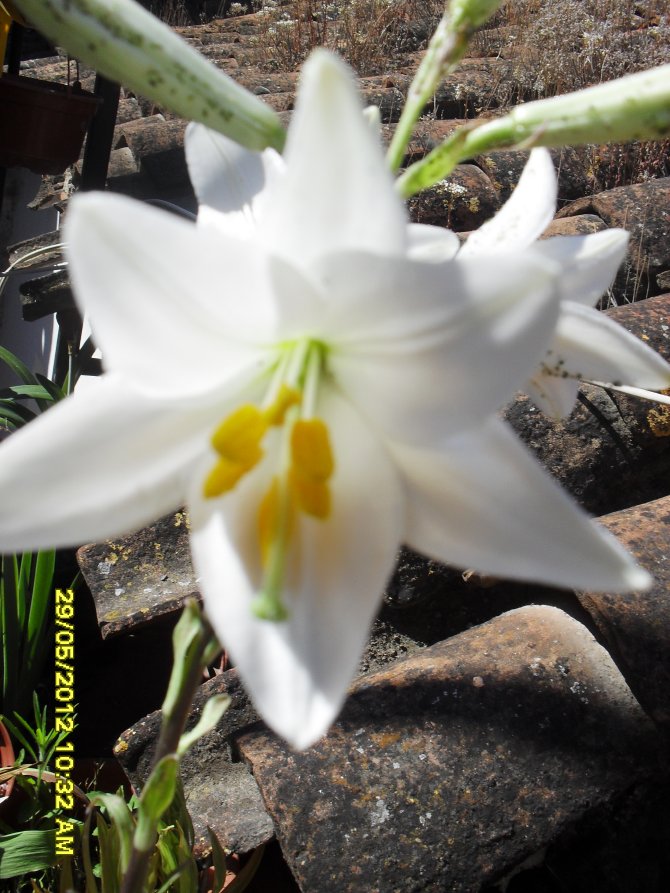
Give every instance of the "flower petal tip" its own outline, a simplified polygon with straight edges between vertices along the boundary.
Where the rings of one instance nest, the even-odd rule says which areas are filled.
[[[610,574],[606,574],[602,583],[589,587],[584,587],[583,591],[588,591],[617,594],[638,593],[648,592],[654,584],[654,578],[649,572],[636,563],[635,559],[623,548],[620,542],[608,534],[607,538],[616,549],[619,567]]]
[[[341,704],[334,702],[321,694],[314,692],[305,701],[295,692],[289,708],[285,708],[281,713],[273,708],[268,709],[267,703],[259,712],[271,731],[283,740],[295,752],[304,751],[315,745],[328,734],[341,708]]]
[[[654,579],[652,575],[639,565],[635,565],[629,570],[627,582],[631,591],[640,592],[646,592],[650,590],[654,584]]]
[[[317,47],[310,54],[303,67],[302,76],[304,78],[328,77],[336,73],[348,72],[351,69],[343,62],[341,58],[331,51],[323,47]]]

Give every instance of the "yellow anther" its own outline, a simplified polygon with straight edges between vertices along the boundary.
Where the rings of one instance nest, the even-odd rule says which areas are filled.
[[[214,498],[222,495],[232,489],[249,469],[244,465],[230,461],[223,456],[217,462],[206,477],[203,487],[203,491],[205,498]]]
[[[299,420],[294,424],[291,435],[291,455],[293,468],[300,477],[323,482],[327,481],[333,473],[334,463],[327,426],[318,418],[308,420]]]
[[[302,511],[311,516],[323,520],[329,516],[331,509],[330,491],[327,482],[335,469],[327,426],[319,418],[309,420],[299,420],[294,424],[291,434],[291,467],[289,473],[291,488],[298,506]]]
[[[254,405],[247,404],[238,408],[221,423],[212,436],[212,444],[215,450],[223,457],[233,462],[242,465],[248,470],[258,462],[263,454],[260,442],[267,430],[269,424],[266,420],[262,411]]]
[[[297,505],[304,513],[321,520],[324,520],[330,516],[331,504],[330,488],[326,482],[301,475],[297,469],[292,468],[290,472],[290,483]]]
[[[263,412],[263,417],[268,425],[278,426],[283,424],[286,412],[291,406],[299,404],[301,399],[301,393],[283,383],[282,382],[278,395],[271,405],[266,408]]]
[[[241,406],[232,413],[221,423],[212,436],[211,442],[220,457],[205,479],[203,490],[205,498],[215,498],[233,489],[242,477],[259,462],[263,455],[260,442],[267,430],[268,424],[259,408],[251,404]]]

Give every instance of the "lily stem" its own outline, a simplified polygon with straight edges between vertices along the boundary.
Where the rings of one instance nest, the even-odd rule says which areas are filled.
[[[465,53],[472,31],[463,27],[456,28],[448,9],[440,21],[410,86],[406,101],[387,153],[387,164],[394,173],[400,168],[415,125],[419,119],[426,105],[442,80],[453,71]]]
[[[215,640],[211,626],[203,616],[195,603],[187,605],[174,633],[174,660],[167,693],[163,704],[161,727],[152,762],[152,774],[160,761],[169,754],[177,753],[180,740],[185,728],[195,694],[201,681],[203,671],[214,652]],[[134,840],[127,868],[123,877],[120,893],[144,893],[148,870],[153,848],[138,848]],[[153,845],[157,838],[157,829]]]

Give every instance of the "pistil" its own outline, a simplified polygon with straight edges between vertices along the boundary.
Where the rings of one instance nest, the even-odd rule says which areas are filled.
[[[265,453],[261,445],[270,426],[283,428],[277,472],[259,507],[257,522],[259,548],[264,572],[261,588],[252,605],[252,612],[261,619],[278,622],[287,619],[288,612],[282,600],[289,549],[299,511],[322,522],[331,515],[331,495],[329,482],[335,468],[327,425],[314,415],[318,398],[319,383],[324,363],[324,346],[315,340],[301,339],[286,346],[262,406],[245,404],[226,417],[213,434],[211,443],[218,456],[216,463],[205,479],[203,490],[206,498],[219,497],[235,487],[241,478],[259,463]]]

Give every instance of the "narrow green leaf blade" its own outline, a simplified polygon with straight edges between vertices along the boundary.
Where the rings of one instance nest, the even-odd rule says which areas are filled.
[[[21,398],[29,398],[39,400],[45,400],[51,402],[53,398],[49,391],[41,384],[23,384],[21,385],[15,385],[0,389],[0,398],[4,399]]]
[[[35,376],[20,358],[4,347],[0,346],[0,361],[4,362],[17,376],[24,384],[39,385],[39,382]]]
[[[28,647],[27,660],[30,665],[44,652],[46,635],[50,627],[50,617],[53,598],[53,589],[55,562],[56,554],[54,550],[44,550],[37,553],[28,620]]]
[[[55,830],[28,830],[0,836],[0,879],[10,879],[34,871],[42,870],[53,865],[55,857]]]
[[[215,727],[230,705],[231,701],[230,697],[222,694],[212,696],[207,702],[195,727],[181,736],[178,747],[178,752],[179,756],[183,756],[192,745],[200,738],[209,732]]]
[[[91,802],[95,805],[105,806],[109,816],[111,829],[118,840],[121,870],[125,870],[129,862],[134,832],[133,819],[127,805],[122,797],[115,794],[108,794],[98,792],[91,796]]]

